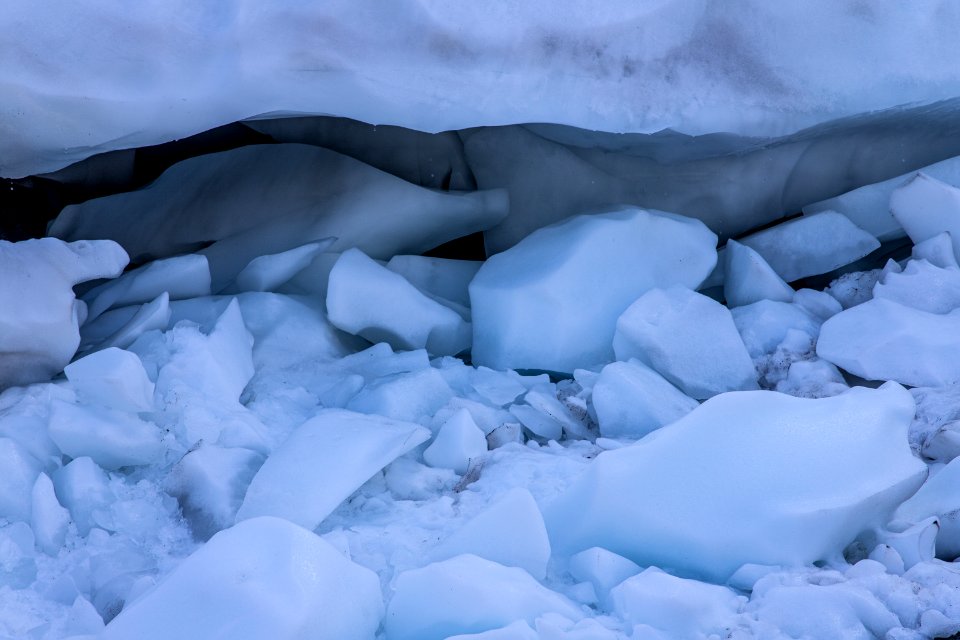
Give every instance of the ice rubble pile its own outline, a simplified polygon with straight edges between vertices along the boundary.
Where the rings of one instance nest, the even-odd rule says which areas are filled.
[[[164,256],[74,296],[74,282],[119,275],[128,257],[111,241],[68,243],[53,239],[0,245],[6,275],[0,293],[0,359],[7,375],[0,409],[0,636],[44,638],[562,638],[930,638],[960,632],[960,426],[960,333],[951,329],[960,301],[955,224],[960,218],[960,189],[927,176],[906,176],[887,196],[895,221],[913,243],[912,255],[870,271],[847,273],[824,290],[803,288],[797,279],[827,273],[874,252],[879,241],[840,212],[823,211],[743,237],[717,252],[717,236],[696,219],[627,206],[575,217],[541,229],[481,264],[400,253],[481,228],[503,214],[498,193],[467,198],[409,188],[363,168],[377,186],[339,204],[357,219],[303,230],[299,206],[330,206],[330,194],[293,186],[286,231],[274,236],[262,225],[219,234],[214,244],[193,254],[196,220],[172,226],[133,254]],[[407,236],[403,218],[365,218],[388,202],[425,211],[424,227]],[[356,162],[323,154],[323,166],[354,175]],[[219,202],[226,225],[230,206],[258,206],[257,189],[247,184],[249,201]],[[884,381],[877,389],[850,385],[861,379]],[[63,224],[95,223],[66,213]],[[442,217],[461,204],[456,224]]]

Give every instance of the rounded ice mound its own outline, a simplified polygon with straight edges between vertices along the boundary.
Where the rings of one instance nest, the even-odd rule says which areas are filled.
[[[42,238],[13,243],[0,240],[0,326],[0,390],[10,386],[45,381],[67,365],[80,344],[79,327],[86,315],[86,307],[76,301],[72,287],[76,284],[94,279],[118,276],[130,259],[118,244],[109,240],[80,241],[68,243],[52,238]]]
[[[614,359],[612,343],[617,318],[638,297],[652,288],[678,285],[695,289],[710,273],[717,262],[716,237],[701,221],[669,213],[635,208],[626,208],[610,212],[577,216],[535,231],[515,246],[487,260],[469,286],[473,324],[473,363],[497,369],[535,369],[567,373]]]
[[[354,563],[315,534],[280,518],[260,517],[243,522],[217,534],[205,545],[188,558],[153,590],[126,607],[106,628],[102,635],[103,640],[233,638],[281,640],[307,638],[318,640],[373,640],[383,614],[379,580],[373,572]]]
[[[887,522],[894,508],[917,489],[926,475],[926,466],[911,454],[906,434],[916,409],[911,394],[894,382],[876,389],[856,388],[837,396],[819,399],[801,399],[770,391],[733,392],[716,396],[679,420],[651,434],[634,445],[600,454],[586,471],[544,511],[554,553],[572,553],[598,545],[641,564],[669,567],[683,574],[722,582],[743,564],[792,566],[808,564],[838,553],[862,531]]]

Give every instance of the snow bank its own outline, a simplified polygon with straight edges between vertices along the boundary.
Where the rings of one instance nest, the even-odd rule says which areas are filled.
[[[804,565],[837,554],[861,531],[886,522],[895,507],[921,485],[927,467],[910,453],[906,434],[914,413],[914,401],[900,385],[888,384],[877,390],[858,388],[832,398],[801,399],[766,391],[729,393],[714,397],[683,418],[628,447],[602,453],[573,485],[544,510],[554,552],[574,552],[593,546],[601,546],[643,565],[655,565],[714,580],[724,580],[743,564]]]

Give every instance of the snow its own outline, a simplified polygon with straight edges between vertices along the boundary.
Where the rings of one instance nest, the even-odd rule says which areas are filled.
[[[387,342],[396,349],[412,350],[426,348],[432,355],[454,355],[469,348],[471,336],[471,325],[454,310],[429,298],[402,276],[382,266],[359,250],[349,249],[341,254],[330,272],[326,301],[329,319],[334,326],[349,333],[362,336],[373,343]]]
[[[697,399],[704,399],[725,391],[757,389],[756,372],[729,310],[714,300],[683,287],[672,287],[668,289],[652,289],[641,296],[617,318],[613,346],[618,361],[635,357],[659,373],[687,395]]]
[[[930,239],[943,232],[949,232],[951,239],[960,238],[960,189],[920,172],[907,183],[893,191],[890,197],[890,211],[904,229],[914,244]],[[954,257],[960,261],[960,249],[954,240]]]
[[[101,636],[105,640],[135,638],[148,639],[191,638],[274,638],[282,640],[306,637],[331,640],[366,639],[373,637],[383,612],[383,605],[376,575],[341,555],[335,548],[312,533],[280,518],[262,517],[246,521],[218,534],[181,564],[153,589],[126,607],[106,628]]]
[[[62,370],[76,352],[80,342],[79,329],[86,307],[76,300],[72,288],[76,284],[105,277],[117,277],[127,264],[129,258],[115,242],[100,240],[65,243],[50,237],[14,243],[0,240],[0,293],[0,389],[15,385],[47,380]]]
[[[776,301],[791,302],[795,292],[770,266],[761,255],[749,247],[734,240],[729,240],[724,251],[724,296],[729,307],[743,306],[766,299]]]
[[[678,284],[695,289],[709,274],[716,262],[716,236],[699,221],[665,213],[629,208],[588,216],[578,216],[538,230],[513,247],[488,259],[469,285],[474,329],[472,357],[475,363],[497,369],[534,369],[571,373],[574,369],[613,361],[612,341],[617,317],[646,290]]]
[[[617,362],[605,365],[593,387],[592,400],[600,432],[604,437],[621,438],[639,438],[650,432],[678,419],[697,407],[699,403],[682,392],[658,373],[637,359],[631,359],[626,362]]]
[[[896,506],[918,488],[927,473],[925,465],[911,455],[905,437],[914,413],[914,402],[907,391],[892,382],[876,390],[857,388],[831,398],[801,399],[766,391],[728,393],[712,398],[685,417],[631,446],[603,453],[544,513],[555,552],[574,552],[598,545],[641,564],[668,567],[687,575],[722,581],[745,563],[795,566],[835,556],[863,530],[883,523]]]

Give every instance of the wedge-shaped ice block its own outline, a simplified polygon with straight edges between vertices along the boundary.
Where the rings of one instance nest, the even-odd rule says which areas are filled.
[[[719,303],[703,295],[682,287],[672,287],[668,289],[653,289],[644,294],[617,319],[613,347],[618,360],[636,358],[656,371],[691,398],[704,399],[725,391],[757,389],[757,373],[743,340],[738,332],[730,311]]]
[[[914,386],[943,386],[960,381],[960,309],[946,314],[937,314],[908,307],[886,299],[874,299],[846,310],[825,322],[821,328],[816,350],[818,356],[853,374],[869,380],[892,380]]]
[[[894,508],[923,482],[927,467],[911,454],[906,435],[915,411],[912,395],[894,382],[876,389],[855,388],[839,396],[821,399],[801,399],[770,391],[733,392],[714,397],[683,418],[628,447],[601,453],[587,470],[544,511],[555,554],[576,552],[596,545],[645,565],[671,567],[679,573],[722,582],[743,564],[805,565],[838,553],[863,530],[886,523]]]
[[[183,562],[151,591],[129,605],[109,624],[100,637],[104,640],[146,640],[238,638],[282,640],[373,640],[383,614],[383,602],[376,574],[344,557],[338,550],[311,532],[282,519],[263,517],[243,522],[219,533]]]
[[[398,457],[429,438],[431,431],[419,425],[338,409],[322,411],[299,427],[271,454],[252,480],[237,515],[237,522],[263,515],[278,516],[312,530],[318,526],[338,505],[372,476]]]
[[[207,258],[201,255],[191,254],[160,260],[156,260],[136,269],[127,272],[118,278],[92,289],[83,298],[89,305],[89,319],[96,318],[108,309],[149,302],[165,292],[169,295],[169,299],[177,300],[210,295],[211,291],[210,273]]]
[[[617,318],[638,297],[652,288],[680,285],[695,289],[709,274],[716,263],[716,236],[699,221],[668,213],[628,208],[607,213],[579,216],[535,231],[515,246],[488,259],[469,286],[473,321],[473,362],[497,369],[537,369],[571,373],[575,369],[612,361],[614,353],[611,345]]]
[[[749,304],[765,299],[786,302],[793,301],[794,291],[754,249],[730,239],[727,243],[724,253],[724,295],[728,306],[735,307]]]

